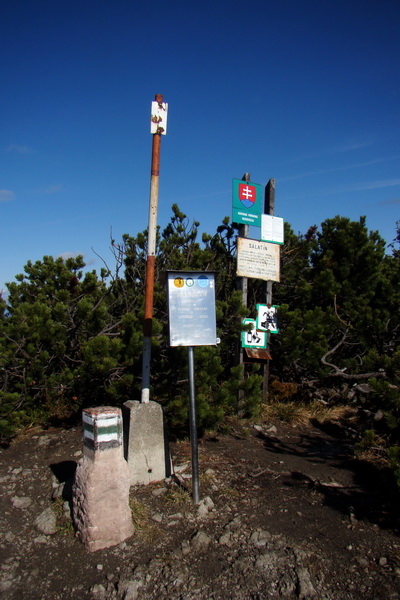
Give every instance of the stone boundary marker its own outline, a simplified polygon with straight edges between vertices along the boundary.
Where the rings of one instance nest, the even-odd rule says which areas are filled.
[[[165,479],[170,473],[170,462],[165,433],[163,411],[161,405],[157,402],[151,401],[147,403],[142,403],[138,401],[128,401],[123,404],[125,456],[129,466],[130,480],[130,485],[147,484]]]
[[[116,409],[101,408],[84,410],[82,415],[83,435],[83,444],[90,450],[104,450],[121,446],[122,442],[122,421],[121,412],[117,413]]]
[[[128,465],[124,458],[123,449],[123,430],[121,409],[112,407],[97,407],[83,410],[82,416],[83,424],[83,458],[78,462],[73,489],[73,516],[78,535],[90,552],[116,545],[131,536],[134,532],[129,501],[130,475]]]

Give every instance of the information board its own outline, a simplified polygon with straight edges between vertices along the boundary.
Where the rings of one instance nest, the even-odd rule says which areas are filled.
[[[237,270],[237,276],[280,282],[280,245],[246,238],[239,238],[238,239]]]
[[[213,345],[217,344],[216,325],[215,294],[215,277],[213,272],[181,272],[168,272],[168,299],[170,346],[192,346]]]
[[[266,241],[282,244],[284,243],[284,222],[282,218],[270,215],[264,214],[261,217],[261,240]]]

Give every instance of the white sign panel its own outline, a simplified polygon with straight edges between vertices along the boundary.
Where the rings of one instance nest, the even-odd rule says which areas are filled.
[[[167,125],[168,103],[159,103],[153,100],[151,107],[151,134],[161,133],[162,135],[166,135],[167,129]]]
[[[284,244],[284,223],[283,218],[265,214],[261,214],[261,238],[262,240],[280,244]]]
[[[276,244],[238,237],[237,276],[280,282],[280,246]]]
[[[216,325],[215,294],[215,282],[214,273],[206,272],[168,272],[168,298],[170,346],[190,346],[213,345],[217,344]]]

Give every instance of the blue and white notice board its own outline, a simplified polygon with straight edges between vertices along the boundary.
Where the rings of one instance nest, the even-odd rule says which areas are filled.
[[[167,272],[168,278],[168,302],[170,346],[192,346],[213,345],[217,344],[215,296],[215,275],[211,272],[176,272]]]

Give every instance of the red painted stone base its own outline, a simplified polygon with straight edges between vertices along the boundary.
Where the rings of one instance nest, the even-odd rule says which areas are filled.
[[[116,545],[120,543],[132,535],[134,531],[129,503],[130,478],[128,465],[123,457],[122,447],[112,448],[99,452],[90,452],[85,448],[84,456],[78,464],[73,491],[73,517],[78,536],[90,552]]]

